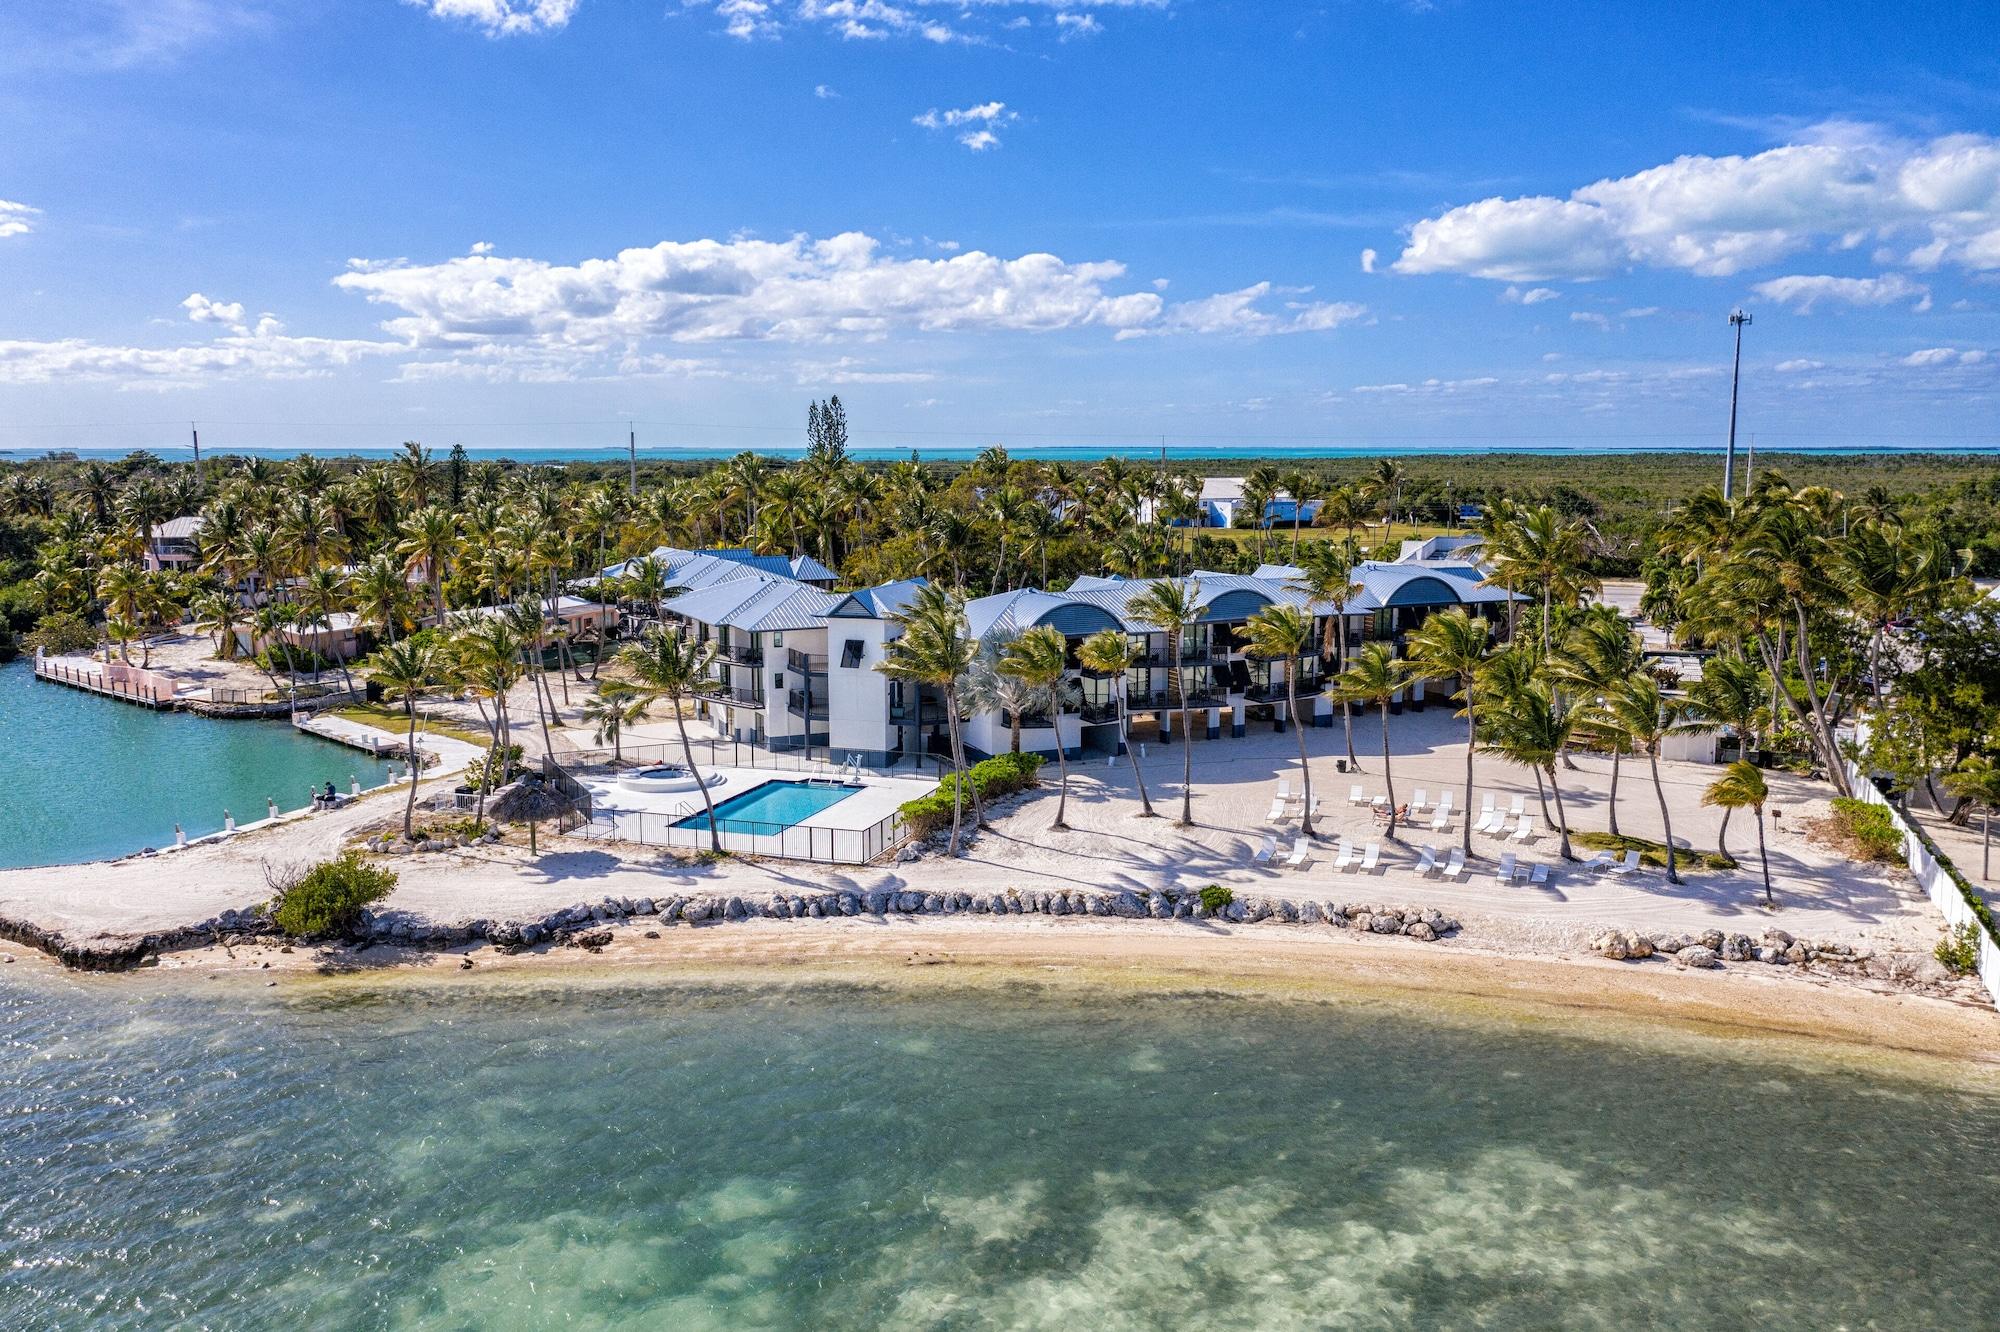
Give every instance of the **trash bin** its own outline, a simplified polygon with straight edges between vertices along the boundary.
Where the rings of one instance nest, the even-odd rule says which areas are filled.
[[[1347,760],[1343,757],[1336,759],[1336,767],[1338,772],[1344,774],[1348,771]]]

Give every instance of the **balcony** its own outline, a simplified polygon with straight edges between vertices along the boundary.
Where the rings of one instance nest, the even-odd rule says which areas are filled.
[[[828,671],[828,658],[823,655],[813,655],[795,650],[787,650],[787,669],[803,674],[825,676]]]
[[[890,705],[888,715],[892,723],[904,725],[919,725],[942,724],[947,720],[943,703],[933,700],[926,700],[920,707],[907,703]]]
[[[1115,721],[1118,715],[1118,708],[1115,701],[1095,702],[1086,701],[1081,705],[1080,714],[1085,724],[1098,724]]]
[[[826,720],[829,715],[827,701],[824,696],[817,694],[811,695],[809,701],[806,690],[788,690],[788,710],[792,715],[812,720]]]
[[[744,687],[718,687],[709,691],[706,696],[729,705],[754,708],[762,708],[765,703],[765,696],[761,690]]]
[[[718,647],[717,658],[721,661],[736,665],[748,667],[758,667],[764,663],[764,651],[759,647],[747,644],[720,643]]]

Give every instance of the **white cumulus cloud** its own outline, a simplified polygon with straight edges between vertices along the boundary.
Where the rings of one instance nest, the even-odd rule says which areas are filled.
[[[1268,280],[1237,291],[1166,305],[1158,319],[1120,329],[1115,336],[1121,340],[1160,335],[1230,335],[1255,337],[1333,329],[1366,316],[1366,306],[1347,302],[1282,302],[1280,314],[1262,308],[1262,303],[1277,290]]]
[[[39,216],[40,210],[26,204],[0,199],[0,239],[26,234],[33,229],[33,219]]]
[[[912,123],[930,130],[960,129],[955,139],[962,145],[975,152],[999,147],[1001,143],[995,128],[1019,122],[1019,114],[1008,109],[1005,103],[996,100],[966,108],[941,110],[933,108],[912,118]]]
[[[1821,275],[1789,275],[1759,283],[1752,289],[1761,297],[1790,306],[1801,313],[1808,313],[1820,302],[1832,302],[1857,306],[1878,307],[1906,300],[1913,300],[1917,309],[1929,309],[1929,288],[1900,274],[1890,273],[1870,278],[1855,278]]]
[[[1525,290],[1516,285],[1511,285],[1502,291],[1501,300],[1529,306],[1560,298],[1560,293],[1552,288],[1544,287],[1534,287]]]
[[[579,0],[403,0],[442,19],[464,22],[481,30],[490,37],[525,35],[559,30],[567,25],[578,7]]]
[[[198,322],[211,322],[234,326],[242,326],[245,316],[244,306],[239,302],[218,302],[197,292],[191,294],[181,303],[191,320]]]
[[[1827,124],[1793,143],[1748,156],[1688,155],[1628,176],[1598,180],[1563,197],[1541,195],[1479,200],[1415,223],[1395,269],[1410,274],[1454,272],[1511,282],[1601,277],[1630,267],[1651,266],[1722,277],[1814,247],[1850,249],[1874,237],[1900,262],[1922,270],[1950,263],[1972,270],[2000,269],[2000,137],[1965,133],[1916,142],[1865,126]]]
[[[1977,365],[1986,361],[1988,353],[1982,349],[1962,349],[1943,347],[1920,349],[1901,358],[1900,364],[1908,367],[1921,368],[1955,365]]]
[[[1053,13],[1052,29],[1061,42],[1102,32],[1103,24],[1095,15],[1109,11],[1166,11],[1172,0],[679,0],[683,10],[713,13],[723,21],[723,32],[738,39],[775,38],[792,28],[817,28],[850,40],[873,41],[910,37],[937,45],[992,42],[987,32],[1020,32],[1036,26],[1032,15]]]

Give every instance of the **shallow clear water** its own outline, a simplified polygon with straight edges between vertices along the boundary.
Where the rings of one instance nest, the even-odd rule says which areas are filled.
[[[800,1328],[1977,1327],[2000,1323],[1998,1101],[1986,1095],[1787,1061],[1727,1057],[1713,1041],[1617,1046],[1509,1025],[1439,1025],[1386,1007],[1012,990],[906,995],[856,989],[386,987],[263,991],[221,983],[19,977],[0,979],[0,1307],[10,1328]]]
[[[343,793],[356,776],[365,789],[386,780],[390,764],[299,731],[283,721],[209,719],[182,712],[160,712],[34,679],[31,664],[22,660],[0,670],[0,868],[85,861],[171,845],[177,821],[191,838],[222,829],[225,808],[241,823],[265,817],[267,797],[287,812],[308,805],[308,790],[331,782]]]
[[[858,788],[835,786],[815,786],[802,782],[777,780],[767,782],[751,790],[717,804],[714,809],[714,818],[722,831],[750,834],[767,834],[797,825],[813,815],[852,796]],[[707,830],[710,814],[705,810],[678,822],[675,826]]]

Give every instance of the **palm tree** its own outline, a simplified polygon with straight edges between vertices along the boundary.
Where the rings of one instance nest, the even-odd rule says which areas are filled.
[[[351,583],[353,602],[358,624],[380,634],[385,641],[395,641],[398,631],[406,622],[406,614],[411,594],[403,567],[389,554],[376,554],[354,571]]]
[[[199,621],[209,627],[217,645],[217,658],[226,661],[233,660],[237,646],[236,633],[241,611],[234,591],[224,589],[211,589],[196,598],[192,608]]]
[[[1384,541],[1388,541],[1393,534],[1394,522],[1408,476],[1406,467],[1398,460],[1384,457],[1376,460],[1369,476],[1364,484],[1365,493],[1383,514],[1385,519]]]
[[[1769,794],[1767,782],[1761,770],[1748,760],[1740,759],[1731,764],[1724,775],[1708,786],[1702,797],[1702,804],[1724,808],[1726,812],[1747,806],[1754,811],[1758,837],[1758,845],[1766,905],[1773,905],[1771,881],[1765,835],[1764,810]]]
[[[1753,660],[1739,652],[1720,652],[1703,663],[1701,678],[1687,687],[1690,707],[1689,724],[1703,729],[1726,726],[1737,732],[1741,757],[1747,759],[1759,747],[1759,725],[1767,716],[1763,702],[1765,691],[1765,674]],[[1734,807],[1723,805],[1724,815],[1718,834],[1718,850],[1727,857],[1726,834]]]
[[[396,549],[405,559],[407,568],[413,571],[421,568],[432,589],[436,613],[441,624],[445,613],[443,587],[451,561],[461,545],[460,522],[457,515],[441,506],[419,509],[407,517],[402,524]]]
[[[1991,880],[1991,818],[1994,811],[2000,808],[2000,765],[1985,755],[1975,754],[1964,759],[1957,769],[1943,778],[1943,785],[1954,797],[1973,802],[1982,808],[1982,880]]]
[[[420,761],[416,743],[416,701],[438,684],[443,671],[440,655],[434,645],[413,639],[385,646],[377,655],[371,677],[388,697],[402,701],[407,723],[406,749],[410,765],[410,787],[406,802],[403,833],[406,840],[413,837],[413,815]]]
[[[654,629],[621,651],[618,658],[634,675],[640,695],[640,714],[656,699],[670,702],[688,770],[699,786],[706,811],[712,851],[722,851],[711,793],[696,764],[685,725],[683,702],[709,694],[715,686],[712,670],[717,646],[712,640],[698,641],[673,631]]]
[[[1090,635],[1078,647],[1078,660],[1086,671],[1113,678],[1120,744],[1131,760],[1142,808],[1141,817],[1156,817],[1145,785],[1138,754],[1129,742],[1128,713],[1126,707],[1126,674],[1137,654],[1128,635],[1119,629],[1107,628]]]
[[[1560,708],[1545,681],[1531,679],[1525,683],[1511,682],[1488,717],[1486,747],[1535,771],[1553,793],[1560,836],[1559,854],[1565,859],[1573,859],[1565,808],[1557,779],[1558,760],[1570,742],[1579,714]]]
[[[967,636],[962,594],[938,584],[925,584],[891,620],[902,629],[900,635],[885,646],[884,659],[875,666],[886,675],[921,688],[928,686],[939,689],[943,694],[954,772],[953,819],[948,855],[959,855],[963,802],[969,785],[960,725],[959,684],[973,664],[977,645]],[[983,822],[983,807],[976,787],[971,789],[976,821]]]
[[[1290,586],[1305,596],[1316,608],[1323,604],[1331,612],[1324,617],[1322,656],[1332,655],[1337,673],[1345,666],[1346,636],[1344,620],[1346,604],[1361,586],[1353,580],[1352,538],[1337,545],[1330,541],[1312,543],[1307,547],[1300,564],[1300,573],[1291,580]],[[1351,704],[1343,698],[1340,702],[1345,745],[1349,766],[1358,769],[1359,765],[1354,748]]]
[[[1196,580],[1162,579],[1152,583],[1128,604],[1128,613],[1139,621],[1157,627],[1165,638],[1175,692],[1180,700],[1183,759],[1183,805],[1180,826],[1193,825],[1191,799],[1191,717],[1181,658],[1181,639],[1188,626],[1198,619],[1201,605],[1199,587]]]
[[[1458,714],[1468,721],[1462,847],[1470,855],[1471,810],[1474,791],[1474,756],[1478,732],[1475,704],[1479,678],[1487,658],[1491,631],[1488,621],[1471,615],[1461,607],[1430,615],[1408,641],[1409,658],[1416,673],[1427,678],[1456,677],[1461,685],[1453,697],[1464,705]]]
[[[581,720],[593,725],[595,742],[601,745],[609,742],[614,752],[614,763],[622,763],[622,733],[625,726],[641,719],[645,713],[647,701],[636,687],[625,681],[606,681],[596,694],[585,700],[580,710]]]
[[[121,659],[130,664],[130,639],[142,633],[141,622],[149,612],[154,594],[153,584],[139,564],[121,561],[105,568],[99,578],[97,592],[106,604],[108,624],[115,622],[118,630],[112,635],[118,644]]]
[[[1365,504],[1352,486],[1342,485],[1333,488],[1321,496],[1321,504],[1314,521],[1316,526],[1343,528],[1346,542],[1353,544],[1355,529],[1366,522],[1368,511]]]
[[[1951,552],[1935,535],[1863,522],[1833,544],[1831,577],[1849,607],[1869,628],[1868,658],[1874,707],[1879,714],[1883,706],[1882,647],[1889,625],[1936,593],[1940,584],[1953,576]]]
[[[525,641],[507,616],[463,616],[449,641],[455,675],[464,680],[489,728],[491,739],[486,768],[477,782],[477,820],[483,824],[484,801],[489,786],[505,775],[511,746],[511,725],[507,709],[508,693],[521,677]],[[494,707],[490,718],[485,714],[484,699],[491,699]]]
[[[1689,731],[1687,700],[1665,694],[1655,676],[1642,671],[1629,676],[1584,710],[1583,724],[1593,731],[1623,742],[1647,756],[1662,820],[1669,882],[1680,883],[1669,808],[1658,766],[1659,750],[1664,737]]]
[[[1054,626],[1043,624],[1029,629],[1010,644],[1000,659],[999,667],[1002,672],[1019,680],[1032,690],[1049,713],[1060,772],[1059,804],[1052,827],[1066,830],[1066,806],[1068,775],[1066,752],[1061,729],[1061,718],[1066,695],[1075,693],[1075,685],[1066,678],[1068,649],[1066,637]]]
[[[1408,663],[1396,658],[1390,646],[1380,640],[1365,644],[1331,685],[1335,696],[1360,703],[1375,703],[1380,709],[1385,783],[1389,817],[1386,837],[1397,841],[1397,808],[1393,784],[1389,723],[1391,700],[1405,685]]]
[[[1313,836],[1313,806],[1305,727],[1300,716],[1297,687],[1298,661],[1313,643],[1312,621],[1305,611],[1286,603],[1273,603],[1252,614],[1245,623],[1244,639],[1247,652],[1268,662],[1284,661],[1288,711],[1297,741],[1304,805],[1300,828],[1302,835]]]
[[[1562,654],[1550,663],[1551,676],[1587,699],[1602,696],[1643,667],[1640,638],[1613,608],[1596,606],[1570,630]],[[1614,730],[1599,730],[1598,737],[1610,751],[1612,763],[1607,811],[1609,832],[1619,836],[1617,805],[1622,759],[1627,750],[1622,735]]]

